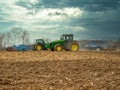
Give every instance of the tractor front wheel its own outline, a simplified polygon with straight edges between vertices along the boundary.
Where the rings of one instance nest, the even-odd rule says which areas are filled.
[[[42,45],[36,45],[36,49],[37,51],[41,51],[42,49]]]
[[[54,47],[54,51],[62,51],[62,46],[60,44],[56,44]]]

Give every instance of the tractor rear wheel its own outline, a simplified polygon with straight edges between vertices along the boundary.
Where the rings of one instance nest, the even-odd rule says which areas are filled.
[[[78,43],[76,42],[71,42],[69,45],[69,50],[72,51],[78,51],[79,47]]]
[[[62,51],[62,46],[60,44],[56,44],[54,47],[54,51]]]
[[[41,51],[42,49],[42,45],[38,44],[37,46],[36,44],[36,49],[37,51]]]

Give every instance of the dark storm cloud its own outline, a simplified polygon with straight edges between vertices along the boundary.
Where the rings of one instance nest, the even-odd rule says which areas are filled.
[[[29,2],[30,3],[26,2],[26,3],[21,1],[17,2],[16,3],[16,4],[24,7],[28,9],[35,8],[39,9],[40,8],[42,7],[47,8],[57,8],[72,7],[77,7],[81,8],[85,10],[92,11],[101,11],[109,9],[114,9],[119,7],[120,5],[120,0],[39,0],[39,2],[35,4],[33,4]]]
[[[76,7],[81,9],[84,12],[83,15],[78,18],[75,18],[70,21],[68,25],[68,22],[67,25],[72,26],[80,26],[85,28],[87,30],[83,31],[79,31],[75,33],[76,36],[81,38],[92,39],[111,39],[120,38],[120,19],[119,21],[120,15],[120,0],[40,0],[38,3],[34,4],[26,2],[17,2],[16,4],[20,6],[22,6],[28,9],[33,9],[37,11],[38,10],[42,8],[56,8],[54,9],[67,8],[72,7],[72,8]],[[64,15],[65,17],[65,14],[60,12],[57,12],[53,13],[49,13],[49,16],[58,15]],[[65,30],[62,32],[61,33],[65,32]],[[65,23],[64,25],[66,25]],[[62,27],[62,24],[61,25]]]
[[[82,8],[86,10],[95,11],[100,11],[108,9],[111,9],[119,7],[120,3],[119,4],[120,0],[74,0],[70,2],[69,0],[68,0],[67,4],[70,6],[72,6],[76,7],[74,6]]]
[[[62,7],[78,7],[82,8],[86,10],[96,10],[94,11],[99,10],[104,10],[110,8],[115,8],[119,7],[120,3],[119,4],[120,0],[43,0],[42,2],[45,6],[46,7],[59,7],[57,8]]]
[[[83,26],[88,29],[84,32],[81,32],[78,34],[83,33],[82,35],[84,35],[88,37],[87,40],[88,38],[91,39],[115,39],[120,38],[120,29],[119,31],[120,27],[120,22],[118,21],[114,22],[110,22],[108,23],[106,22],[101,22],[103,23],[99,22],[96,22],[92,23],[94,22],[87,24],[89,25]]]

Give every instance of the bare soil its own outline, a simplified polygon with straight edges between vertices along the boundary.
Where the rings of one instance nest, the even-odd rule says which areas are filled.
[[[104,51],[96,52],[98,51],[82,51],[74,52],[64,51],[60,52],[44,51],[39,51],[41,52],[35,51],[25,51],[21,52],[15,51],[2,51],[4,52],[0,52],[0,90],[120,90],[120,52]]]

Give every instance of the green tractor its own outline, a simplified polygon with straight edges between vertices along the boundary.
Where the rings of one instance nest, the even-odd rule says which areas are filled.
[[[79,49],[79,45],[77,41],[75,39],[74,41],[73,34],[64,34],[62,35],[61,36],[61,40],[65,41],[64,42],[63,47],[62,45],[63,49],[64,49],[68,51],[78,51]]]
[[[62,49],[69,51],[78,51],[79,47],[79,43],[78,45],[77,41],[73,40],[73,35],[71,34],[65,34],[61,35],[61,36],[60,40],[53,41],[50,43],[44,43],[46,42],[42,39],[36,39],[36,44],[34,45],[34,49],[39,51],[42,50],[49,50],[58,51],[62,51]]]
[[[50,49],[50,44],[48,43],[44,43],[46,42],[42,39],[36,39],[36,41],[34,45],[33,49],[39,51],[43,50]]]

